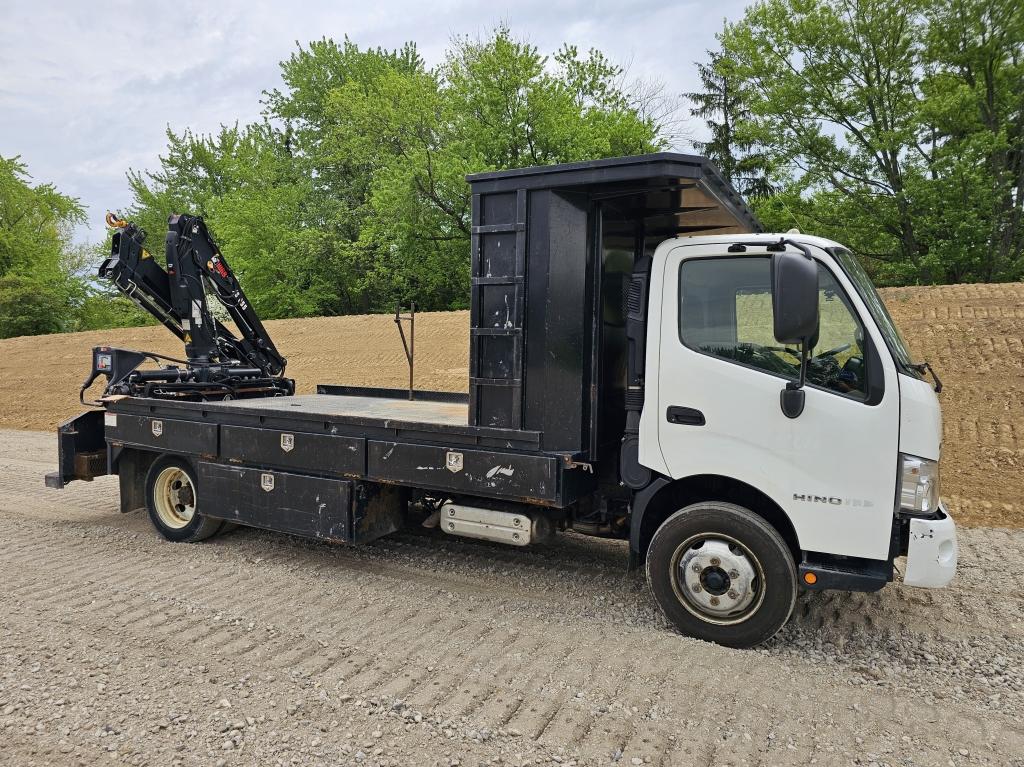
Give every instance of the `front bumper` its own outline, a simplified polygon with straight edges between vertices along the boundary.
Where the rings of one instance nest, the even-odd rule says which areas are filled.
[[[955,523],[943,504],[939,505],[939,517],[932,519],[910,518],[905,573],[903,579],[904,585],[931,588],[940,588],[946,586],[953,578],[956,572],[958,549]]]

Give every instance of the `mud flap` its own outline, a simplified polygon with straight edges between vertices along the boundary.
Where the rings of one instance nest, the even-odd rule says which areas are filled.
[[[63,423],[57,429],[58,443],[58,471],[46,474],[45,483],[48,488],[61,489],[70,482],[76,480],[90,481],[95,477],[110,473],[105,435],[104,410],[89,410]]]

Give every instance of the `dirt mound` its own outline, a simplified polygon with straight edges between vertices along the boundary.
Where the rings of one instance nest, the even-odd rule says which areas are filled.
[[[22,429],[48,430],[82,410],[78,397],[79,387],[90,370],[92,346],[103,345],[145,350],[180,358],[184,354],[182,344],[162,326],[107,330],[0,340],[0,355],[9,361],[0,383],[0,426]],[[296,379],[298,393],[313,393],[318,383],[367,386],[404,387],[408,385],[408,369],[402,346],[392,315],[364,315],[356,316],[279,320],[265,323],[276,345],[288,358],[287,374]],[[466,391],[468,374],[468,312],[418,313],[416,320],[416,388]],[[101,393],[102,379],[89,392],[94,397]]]
[[[1024,527],[1024,322],[1024,283],[887,289],[884,298],[917,357],[930,360],[942,378],[945,432],[943,470],[944,495],[953,505],[959,520],[967,524]],[[79,411],[77,389],[88,371],[91,347],[102,344],[150,350],[174,356],[182,355],[181,345],[162,327],[139,328],[0,340],[0,353],[8,361],[0,384],[0,427],[47,430]],[[391,315],[374,315],[270,321],[266,325],[279,347],[289,358],[288,372],[297,380],[299,392],[313,392],[317,383],[403,387],[407,382],[407,370],[401,343]],[[416,387],[465,391],[467,383],[468,312],[424,313],[417,316]]]
[[[917,359],[929,359],[945,385],[940,397],[943,409],[944,429],[942,473],[943,493],[960,521],[970,524],[1024,528],[1024,335],[1024,284],[964,285],[888,289],[883,292],[885,301]]]

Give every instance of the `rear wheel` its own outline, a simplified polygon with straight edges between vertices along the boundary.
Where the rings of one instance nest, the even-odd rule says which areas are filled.
[[[198,488],[193,468],[187,460],[174,456],[163,456],[155,461],[147,474],[146,487],[147,510],[152,523],[165,539],[176,542],[191,542],[203,540],[219,533],[224,523],[220,520],[204,516],[198,512]]]
[[[767,640],[783,626],[792,612],[797,592],[797,572],[791,552],[777,531],[762,518],[745,508],[725,502],[704,502],[685,507],[668,518],[655,532],[647,556],[647,577],[655,599],[669,620],[683,633],[730,647],[751,647]]]

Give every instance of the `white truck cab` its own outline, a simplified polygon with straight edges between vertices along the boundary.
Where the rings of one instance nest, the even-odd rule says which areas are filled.
[[[663,242],[652,256],[646,350],[647,372],[645,401],[640,423],[639,462],[652,471],[676,481],[700,475],[730,478],[769,498],[787,516],[803,559],[799,573],[804,586],[818,586],[834,572],[865,573],[899,553],[901,532],[906,539],[905,585],[944,587],[956,573],[957,549],[955,524],[939,500],[938,464],[941,448],[941,411],[934,387],[924,379],[871,282],[852,253],[836,242],[803,234],[681,237]],[[773,307],[773,258],[795,251],[817,271],[816,306],[819,330],[808,344],[803,402],[798,412],[786,413],[781,393],[797,388],[801,363],[799,346],[776,341]],[[740,552],[731,569],[739,571],[747,558]]]

